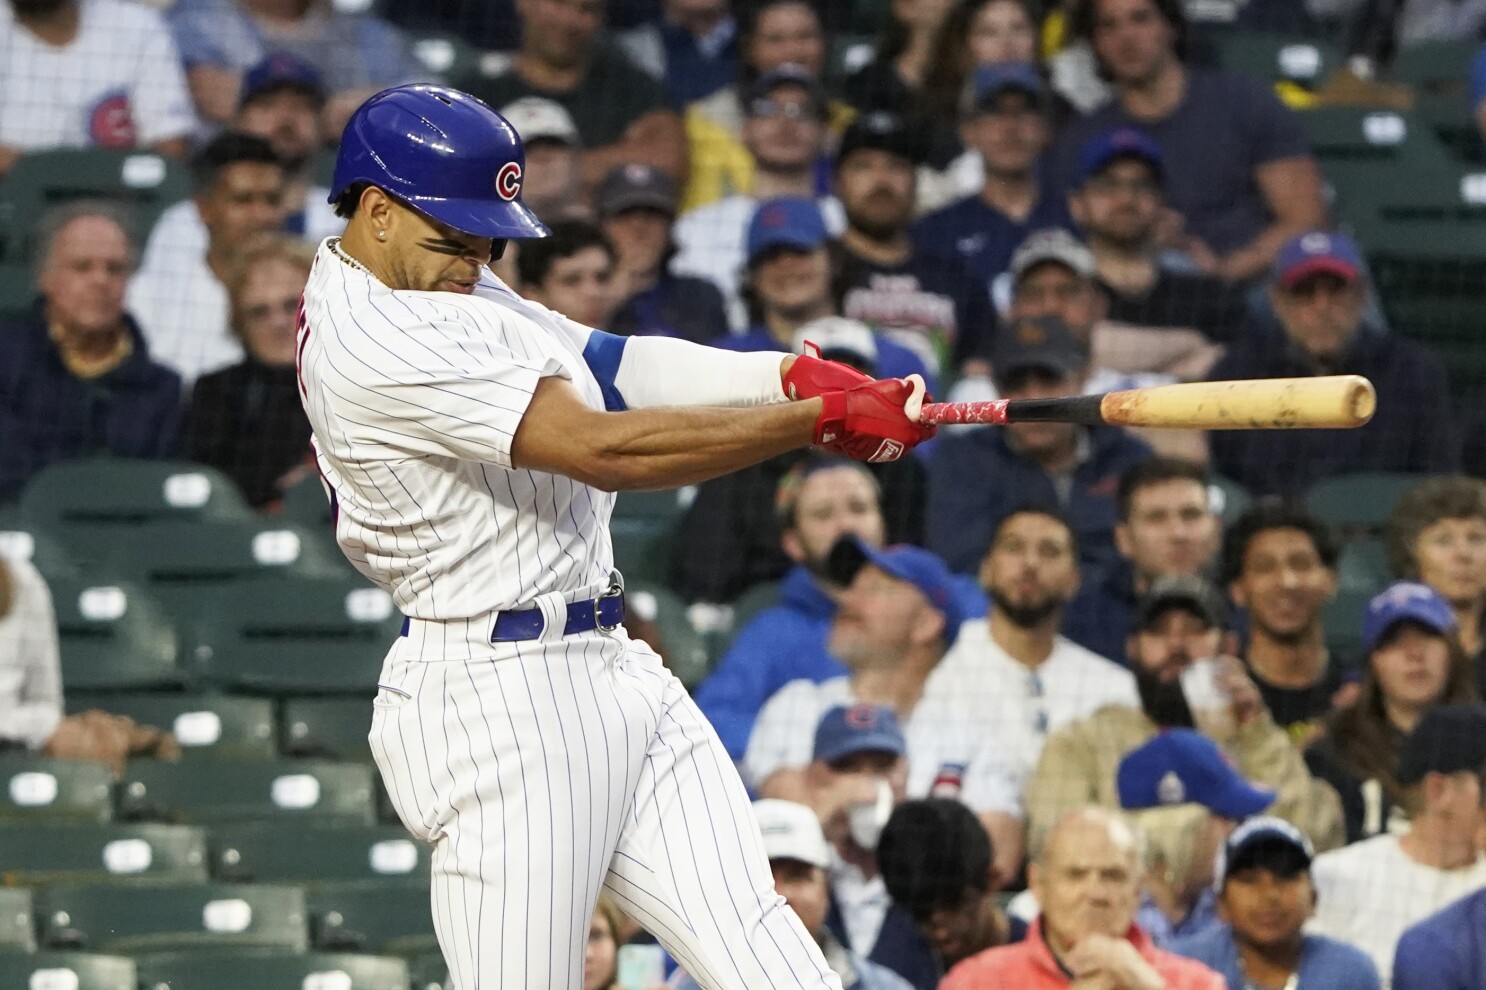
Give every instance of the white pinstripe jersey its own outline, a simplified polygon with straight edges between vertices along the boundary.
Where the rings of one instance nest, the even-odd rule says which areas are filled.
[[[356,568],[390,593],[405,615],[426,620],[462,619],[526,605],[539,595],[601,589],[608,581],[613,559],[608,527],[614,496],[563,476],[511,467],[511,442],[539,379],[550,374],[568,379],[592,408],[605,409],[603,390],[583,357],[592,331],[519,297],[487,269],[473,297],[446,292],[392,291],[338,250],[333,237],[321,244],[304,292],[298,341],[301,394],[312,428],[318,466],[334,500],[337,541]]]

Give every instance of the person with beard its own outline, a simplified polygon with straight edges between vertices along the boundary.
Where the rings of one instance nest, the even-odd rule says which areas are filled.
[[[149,150],[180,160],[186,156],[196,121],[175,41],[160,14],[144,5],[118,0],[10,0],[0,6],[0,49],[7,53],[0,63],[0,177],[26,152],[88,147]]]
[[[1226,602],[1210,583],[1192,576],[1157,579],[1142,600],[1126,649],[1140,698],[1140,708],[1110,704],[1048,737],[1024,795],[1029,833],[1034,847],[1063,813],[1090,803],[1118,808],[1117,769],[1123,757],[1167,728],[1200,728],[1226,750],[1246,780],[1279,794],[1270,812],[1293,823],[1325,850],[1342,842],[1342,808],[1333,787],[1312,776],[1299,752],[1269,714],[1258,690],[1238,660],[1226,654]],[[1224,704],[1216,710],[1193,702],[1217,700],[1199,693],[1188,671],[1198,660],[1212,662],[1211,686]],[[1193,708],[1206,716],[1199,727]]]
[[[843,315],[862,321],[918,354],[936,372],[988,373],[988,349],[995,333],[995,320],[985,289],[956,269],[926,255],[907,235],[916,202],[917,170],[925,154],[920,130],[894,114],[879,112],[859,117],[845,132],[835,163],[835,190],[846,216],[846,227],[837,246],[836,283]]]
[[[986,720],[1004,757],[1023,781],[1032,774],[1047,736],[1107,705],[1137,706],[1138,697],[1133,676],[1121,667],[1059,635],[1064,611],[1079,586],[1078,555],[1074,533],[1068,523],[1051,508],[1030,507],[1016,510],[999,523],[978,575],[991,601],[988,618],[965,621],[955,646],[942,664],[955,683],[955,694]]]
[[[1221,567],[1222,580],[1235,604],[1247,617],[1248,642],[1242,658],[1272,717],[1302,750],[1318,734],[1326,715],[1347,705],[1355,690],[1347,685],[1347,666],[1342,658],[1331,657],[1326,645],[1323,612],[1338,587],[1335,569],[1341,551],[1334,532],[1301,505],[1262,499],[1234,521],[1225,534]]]

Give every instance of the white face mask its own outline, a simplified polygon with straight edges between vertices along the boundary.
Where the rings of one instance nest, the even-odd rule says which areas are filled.
[[[879,778],[876,782],[878,791],[874,802],[854,805],[847,809],[848,829],[853,840],[860,848],[870,851],[875,850],[883,830],[892,812],[894,803],[892,790],[887,780]]]

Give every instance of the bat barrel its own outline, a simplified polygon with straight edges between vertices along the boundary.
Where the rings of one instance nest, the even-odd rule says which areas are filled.
[[[1193,383],[1107,393],[1100,402],[1104,421],[1120,425],[1204,429],[1209,430],[1260,429],[1354,428],[1365,424],[1375,411],[1376,398],[1372,383],[1358,375]]]

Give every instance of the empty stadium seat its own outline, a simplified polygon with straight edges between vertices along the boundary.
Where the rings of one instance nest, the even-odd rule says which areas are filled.
[[[26,518],[46,527],[88,533],[101,529],[175,520],[246,520],[253,515],[233,482],[217,470],[190,462],[153,461],[118,458],[63,460],[44,469],[31,479],[21,497]]]
[[[311,530],[332,534],[332,524],[330,504],[323,482],[317,473],[311,473],[302,478],[285,491],[280,518]]]
[[[1461,38],[1461,39],[1417,41],[1401,46],[1386,69],[1386,78],[1422,89],[1463,89],[1465,80],[1469,77],[1472,65],[1480,46],[1479,39]]]
[[[0,825],[0,882],[27,884],[78,882],[205,882],[207,878],[207,846],[204,832],[197,827],[152,824],[124,825],[15,823]]]
[[[136,963],[127,957],[74,952],[42,952],[34,954],[0,954],[0,986],[17,990],[129,990],[138,990]]]
[[[118,787],[118,816],[124,819],[178,821],[200,824],[278,818],[288,820],[314,820],[338,824],[372,824],[374,820],[372,768],[364,764],[311,761],[224,761],[196,759],[173,764],[153,761],[130,762]]]
[[[103,566],[145,584],[162,600],[172,592],[188,593],[196,589],[264,575],[334,576],[346,574],[347,565],[325,545],[324,540],[299,528],[270,520],[208,520],[180,522],[158,522],[104,533],[95,537]],[[173,599],[169,605],[181,600],[188,609],[196,604],[190,599]]]
[[[63,681],[66,690],[121,690],[177,687],[187,682],[190,673],[178,663],[178,643],[175,630],[143,588],[129,582],[98,579],[55,579],[50,586],[57,624]]]
[[[40,527],[23,519],[18,506],[7,509],[0,508],[0,556],[29,561],[47,581],[72,579],[79,576],[79,569],[65,548]]]
[[[1350,541],[1343,547],[1337,567],[1338,587],[1353,592],[1374,594],[1393,580],[1387,561],[1387,551],[1381,539],[1364,538]]]
[[[282,704],[281,735],[284,752],[291,755],[338,759],[367,760],[371,758],[368,738],[372,713],[371,703],[364,697],[347,698],[286,698]]]
[[[139,724],[155,726],[173,733],[186,754],[205,754],[228,759],[275,759],[278,755],[273,704],[269,700],[221,695],[117,693],[115,694],[73,694],[67,697],[67,709],[73,712],[94,708],[130,717]]]
[[[1360,472],[1323,479],[1312,485],[1305,495],[1305,504],[1310,511],[1323,520],[1349,533],[1380,533],[1398,499],[1426,476],[1400,472]]]
[[[373,952],[415,957],[438,950],[431,914],[429,884],[424,881],[417,883],[348,883],[328,885],[307,894],[307,905],[311,921],[311,937],[314,948],[333,951]]]
[[[112,818],[112,793],[113,773],[109,766],[99,763],[51,759],[38,756],[18,755],[0,758],[0,821],[56,821],[107,822]]]
[[[376,881],[416,879],[427,891],[428,849],[424,844],[415,841],[399,826],[284,828],[281,823],[220,825],[212,832],[212,873],[220,880],[236,882],[294,882],[308,885],[340,881]]]
[[[686,685],[695,686],[709,671],[710,660],[705,638],[690,624],[685,603],[674,593],[658,584],[629,585],[625,591],[627,607],[634,616],[653,622],[659,633],[660,643],[652,644],[664,653],[668,668]]]
[[[1319,86],[1344,62],[1343,53],[1335,46],[1323,41],[1297,38],[1291,35],[1275,35],[1234,31],[1217,33],[1212,36],[1217,62],[1220,67],[1249,73],[1270,82],[1292,81],[1312,88]]]
[[[48,946],[131,953],[180,949],[195,946],[272,947],[299,953],[307,948],[307,916],[303,891],[289,885],[209,884],[151,886],[146,893],[139,888],[107,884],[82,885],[64,884],[49,887],[37,894],[37,915],[40,941]]]
[[[1214,476],[1209,483],[1209,504],[1221,518],[1224,525],[1230,524],[1245,512],[1253,504],[1253,497],[1244,487],[1228,479]]]
[[[12,317],[25,313],[32,305],[36,296],[34,272],[25,264],[0,262],[0,318]]]
[[[0,952],[34,952],[36,945],[33,917],[32,894],[29,889],[0,887]],[[9,985],[1,981],[0,985]]]
[[[670,549],[669,545],[687,505],[695,495],[695,489],[685,488],[679,490],[654,492],[624,492],[617,497],[609,528],[616,566],[630,582],[664,583],[667,576]]]
[[[1362,617],[1373,592],[1350,589],[1340,589],[1323,611],[1323,620],[1326,644],[1331,656],[1344,666],[1355,667],[1360,665],[1367,659],[1361,655],[1362,633]]]
[[[407,990],[409,978],[407,966],[401,959],[343,954],[311,953],[295,955],[265,954],[249,950],[197,951],[143,954],[137,958],[140,986],[153,990],[340,990]]]

